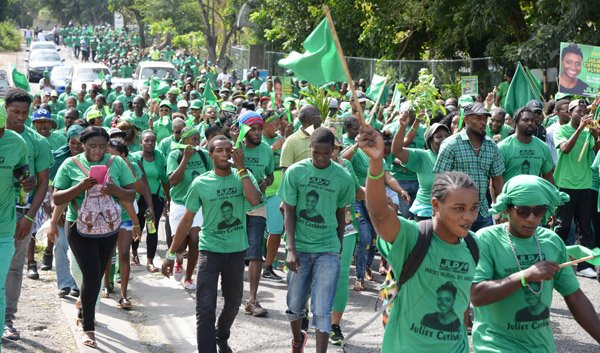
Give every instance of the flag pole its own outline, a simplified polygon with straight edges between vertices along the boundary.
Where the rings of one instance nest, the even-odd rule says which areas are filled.
[[[559,268],[562,268],[570,266],[583,262],[593,259],[597,256],[593,255],[591,255],[578,259],[563,263],[559,265]]]
[[[328,5],[323,5],[323,10],[325,13],[329,27],[332,33],[333,39],[336,46],[337,52],[343,67],[346,77],[349,86],[352,94],[352,99],[357,110],[357,117],[360,125],[367,125],[363,117],[363,112],[357,97],[356,92],[352,78],[346,63],[345,59],[336,31],[329,9]]]

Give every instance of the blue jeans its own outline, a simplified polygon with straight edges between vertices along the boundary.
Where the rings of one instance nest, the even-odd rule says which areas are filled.
[[[7,275],[11,261],[15,252],[14,239],[13,234],[6,236],[0,236],[0,312],[4,314],[6,307],[5,287]],[[4,330],[5,317],[4,315],[0,315],[0,327]],[[1,342],[0,344],[0,352],[1,350]]]
[[[288,281],[287,304],[288,308],[286,313],[290,322],[295,321],[304,317],[306,304],[309,294],[311,298],[311,311],[313,314],[313,326],[322,333],[329,333],[331,329],[331,314],[333,302],[336,292],[338,282],[340,265],[340,254],[331,252],[313,253],[304,253],[298,252],[299,267],[298,272],[289,271],[287,279]]]
[[[407,180],[405,181],[398,181],[399,185],[410,195],[411,201],[410,205],[406,203],[399,197],[399,207],[398,211],[402,217],[407,218],[407,219],[413,217],[409,210],[416,197],[417,192],[419,188],[418,180]]]
[[[373,245],[373,241],[376,237],[376,233],[370,221],[367,216],[367,211],[363,201],[355,201],[353,204],[354,211],[356,215],[356,221],[359,233],[359,240],[356,245],[355,257],[356,275],[357,279],[364,280],[366,267],[369,263],[368,259],[371,258],[371,251],[374,254],[375,247]]]
[[[247,234],[249,246],[246,251],[246,255],[245,260],[248,261],[254,260],[263,261],[263,241],[267,222],[265,217],[259,216],[246,215],[247,227]]]
[[[56,269],[57,285],[58,289],[69,288],[78,290],[78,287],[70,272],[70,262],[68,256],[68,249],[69,251],[68,240],[65,231],[65,227],[59,227],[59,236],[55,243],[54,248],[54,252]]]
[[[493,221],[492,216],[488,216],[486,217],[479,215],[475,221],[472,225],[471,227],[471,231],[476,232],[480,229],[493,225]]]

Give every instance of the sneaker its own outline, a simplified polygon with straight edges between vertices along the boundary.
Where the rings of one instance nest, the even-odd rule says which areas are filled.
[[[339,325],[332,324],[331,327],[330,337],[330,341],[332,344],[340,346],[342,343],[344,339],[344,337],[342,333],[341,328]]]
[[[272,266],[266,266],[262,274],[262,278],[269,279],[277,281],[281,281],[282,279],[282,277],[281,277],[275,273]]]
[[[268,311],[260,306],[259,302],[255,300],[254,302],[248,301],[247,303],[244,311],[246,315],[252,315],[256,317],[264,317],[268,315]]]
[[[192,281],[194,280],[185,280],[184,284],[184,288],[187,290],[195,290],[196,288],[196,284]]]
[[[173,274],[175,281],[179,282],[182,280],[184,273],[183,268],[181,265],[181,264],[176,263],[174,267]]]
[[[586,269],[579,271],[577,271],[577,275],[582,277],[591,278],[595,278],[598,276],[593,268],[586,268]]]
[[[80,296],[80,291],[77,289],[71,289],[70,294],[70,296],[77,298]]]
[[[63,288],[58,291],[58,296],[59,298],[63,298],[69,294],[71,290],[70,288],[66,287],[67,288]]]
[[[34,261],[32,261],[28,263],[28,267],[27,278],[35,280],[39,279],[39,275],[37,269],[37,263]]]
[[[42,266],[41,264],[40,270],[44,271],[48,271],[52,269],[53,256],[52,252],[49,252],[49,253],[45,251],[43,255]]]
[[[292,353],[304,353],[304,350],[308,339],[306,331],[302,330],[301,332],[302,336],[302,340],[298,341],[292,340]]]
[[[14,340],[18,340],[20,339],[20,335],[18,331],[11,325],[5,325],[4,328],[3,338],[5,339]]]
[[[217,349],[218,347],[218,353],[234,353],[228,344],[228,340],[226,339],[220,339],[218,336],[216,339]]]

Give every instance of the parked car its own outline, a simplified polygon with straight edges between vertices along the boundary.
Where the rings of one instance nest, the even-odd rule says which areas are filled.
[[[52,69],[50,78],[51,78],[52,85],[56,87],[56,89],[59,94],[65,91],[65,87],[67,82],[71,82],[73,74],[73,65],[63,65],[61,66],[57,66]]]
[[[103,80],[106,76],[111,74],[110,69],[106,65],[98,63],[81,63],[79,64],[75,64],[73,68],[72,83],[72,90],[77,91],[81,90],[81,86],[84,82],[89,90],[93,84],[100,85]]]
[[[25,60],[27,64],[27,77],[30,82],[34,82],[39,81],[42,77],[45,70],[51,71],[55,66],[63,65],[61,64],[65,61],[60,56],[57,51],[48,49],[40,49],[36,50],[30,51],[29,58]]]
[[[134,88],[139,92],[141,92],[145,86],[144,87],[144,83],[148,81],[150,77],[154,76],[160,79],[162,79],[169,75],[174,79],[178,77],[177,71],[173,64],[163,61],[144,61],[139,63],[134,74]]]

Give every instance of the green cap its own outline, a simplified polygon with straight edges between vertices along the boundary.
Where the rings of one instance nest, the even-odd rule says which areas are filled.
[[[221,110],[232,113],[236,113],[237,112],[237,108],[233,103],[226,101],[224,101],[221,105]]]
[[[170,108],[171,110],[171,104],[169,100],[165,99],[161,101],[159,105],[159,108],[163,106],[166,106]]]
[[[168,92],[168,94],[174,94],[178,95],[180,94],[180,90],[176,87],[171,87]]]
[[[96,110],[91,110],[87,113],[86,118],[87,119],[85,120],[90,121],[97,118],[102,118],[102,114],[100,111]]]
[[[194,100],[193,99],[190,103],[190,109],[202,109],[203,105],[202,101],[198,99]]]
[[[48,70],[44,70],[43,73],[43,77],[45,78],[49,78],[50,76],[50,71]]]

